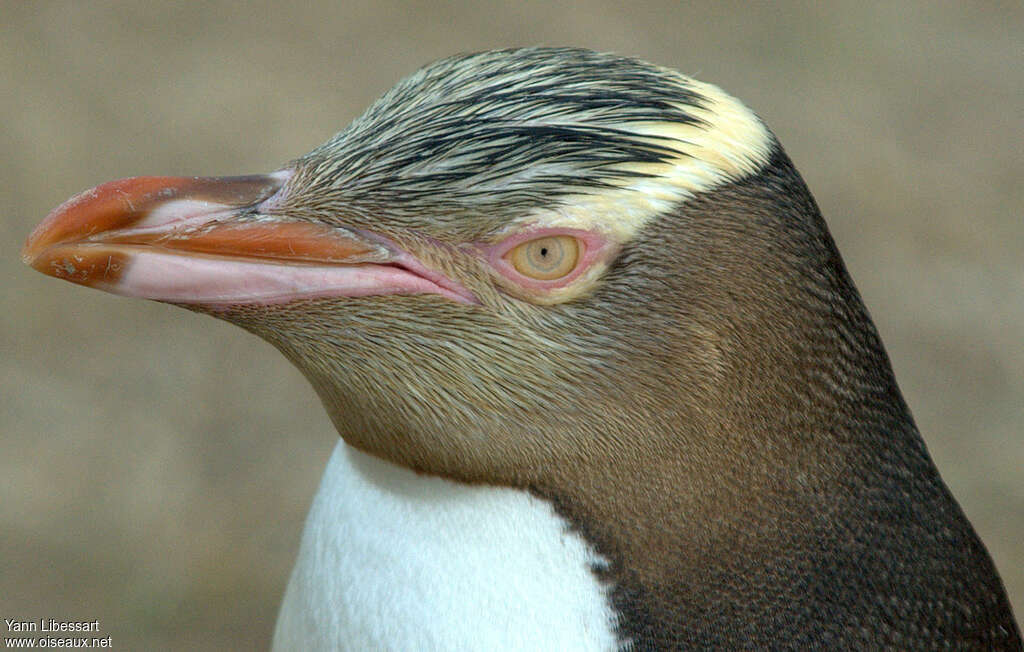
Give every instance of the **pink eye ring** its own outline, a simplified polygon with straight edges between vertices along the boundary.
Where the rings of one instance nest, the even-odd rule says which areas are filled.
[[[505,277],[532,293],[550,291],[569,286],[597,264],[607,262],[614,250],[613,243],[597,232],[567,228],[534,228],[511,236],[488,250],[488,258],[491,265]]]

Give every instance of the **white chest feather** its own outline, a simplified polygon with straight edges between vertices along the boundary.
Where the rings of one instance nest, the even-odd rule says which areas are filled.
[[[590,567],[603,562],[547,503],[527,493],[511,489],[467,486],[442,479],[422,476],[364,454],[340,442],[330,460],[307,521],[298,558],[280,612],[274,636],[274,650],[606,650],[618,647],[606,589],[595,579]]]

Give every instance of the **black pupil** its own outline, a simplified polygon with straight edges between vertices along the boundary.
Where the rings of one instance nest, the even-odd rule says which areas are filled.
[[[540,251],[540,253],[542,257],[546,257],[548,253],[548,249],[546,247],[542,247]]]

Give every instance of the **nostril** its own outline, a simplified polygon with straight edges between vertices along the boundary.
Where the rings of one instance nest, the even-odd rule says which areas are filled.
[[[281,208],[287,195],[288,187],[288,183],[294,174],[294,171],[290,169],[282,169],[267,175],[268,177],[279,181],[279,186],[267,197],[263,199],[254,206],[254,211],[258,213],[263,212],[275,212]]]

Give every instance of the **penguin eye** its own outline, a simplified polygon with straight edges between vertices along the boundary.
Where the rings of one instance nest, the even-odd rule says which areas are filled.
[[[577,238],[567,235],[553,235],[538,238],[521,243],[513,248],[504,256],[517,272],[531,279],[545,281],[549,281],[559,279],[569,274],[576,268],[581,256],[581,245]]]
[[[530,226],[495,243],[479,243],[478,248],[496,273],[494,278],[500,289],[515,298],[539,305],[554,305],[582,297],[598,283],[609,262],[619,252],[620,244],[598,230],[587,230],[557,225],[553,226]]]

